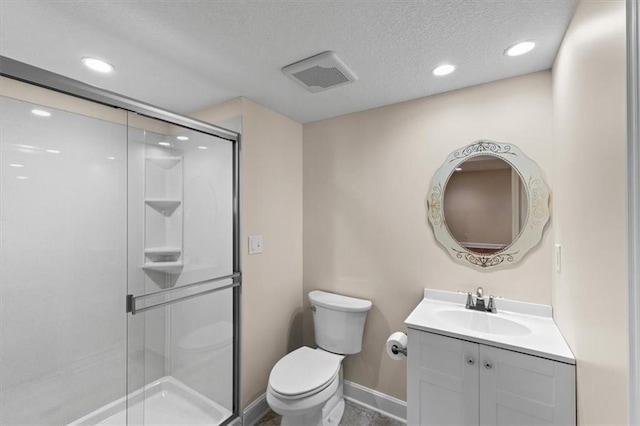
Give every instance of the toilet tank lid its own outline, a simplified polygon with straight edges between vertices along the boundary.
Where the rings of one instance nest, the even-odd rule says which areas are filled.
[[[309,293],[309,298],[312,304],[320,306],[329,309],[348,312],[365,312],[371,309],[372,305],[372,302],[368,300],[355,298],[332,293],[317,290]]]

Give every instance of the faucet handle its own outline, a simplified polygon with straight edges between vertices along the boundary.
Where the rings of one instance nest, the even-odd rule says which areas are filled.
[[[465,306],[466,309],[474,309],[475,307],[472,294],[469,292],[467,292],[467,298]]]
[[[489,297],[489,302],[487,306],[487,312],[496,313],[497,313],[497,310],[495,306],[494,297],[495,296],[491,295]]]
[[[485,297],[483,295],[484,292],[482,287],[478,287],[476,293],[477,298],[481,298]]]

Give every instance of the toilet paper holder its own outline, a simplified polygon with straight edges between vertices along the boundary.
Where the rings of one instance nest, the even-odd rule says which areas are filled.
[[[391,348],[392,353],[396,355],[398,354],[402,354],[405,356],[407,356],[407,348],[403,348],[396,346],[398,345],[393,345]]]

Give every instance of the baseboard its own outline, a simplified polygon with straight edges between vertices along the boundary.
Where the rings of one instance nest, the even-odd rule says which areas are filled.
[[[267,402],[266,398],[266,394],[262,394],[260,397],[255,400],[250,404],[243,410],[242,423],[243,426],[253,426],[254,424],[268,413],[270,409]]]
[[[406,402],[387,395],[350,381],[345,380],[343,389],[345,399],[353,403],[382,414],[393,419],[406,423],[407,411]],[[252,426],[265,415],[269,412],[270,409],[266,400],[266,394],[263,394],[244,409],[242,426]]]
[[[407,409],[406,402],[360,385],[356,383],[344,380],[344,395],[345,399],[356,404],[363,406],[368,409],[378,412],[386,416],[406,423],[407,413]]]

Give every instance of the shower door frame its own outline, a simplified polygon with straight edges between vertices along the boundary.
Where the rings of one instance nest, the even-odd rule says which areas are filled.
[[[630,424],[640,424],[640,81],[640,7],[637,0],[627,0],[626,6],[627,78],[627,184],[628,200],[627,204],[628,212],[627,220],[628,244],[628,309],[629,339],[628,343],[629,388],[629,418]]]
[[[195,294],[189,298],[233,288],[232,302],[233,306],[233,366],[232,415],[221,424],[221,426],[231,424],[240,419],[240,365],[241,323],[240,302],[242,283],[240,256],[240,157],[241,135],[236,132],[176,113],[103,89],[33,66],[0,55],[0,76],[23,82],[111,107],[117,108],[217,137],[233,143],[232,165],[233,199],[233,248],[232,275],[206,280],[210,282],[231,278],[232,284],[222,286],[215,289]],[[135,314],[135,297],[128,295],[123,302],[123,309],[130,314]],[[139,295],[140,299],[146,295]],[[184,298],[173,300],[176,302]]]

